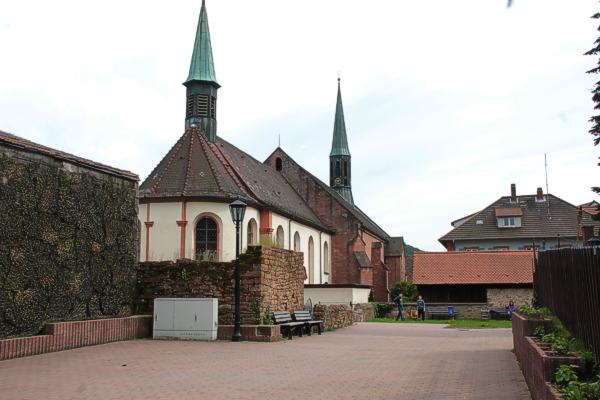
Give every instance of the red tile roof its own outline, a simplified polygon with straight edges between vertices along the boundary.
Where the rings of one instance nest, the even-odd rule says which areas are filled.
[[[487,284],[533,284],[533,255],[531,251],[478,251],[476,252],[415,252],[414,259],[413,282],[418,285]]]
[[[0,145],[6,146],[20,150],[44,155],[55,159],[64,161],[99,171],[103,173],[114,175],[130,180],[139,181],[138,175],[129,171],[116,168],[87,159],[80,157],[33,142],[15,135],[10,134],[6,132],[0,131]]]

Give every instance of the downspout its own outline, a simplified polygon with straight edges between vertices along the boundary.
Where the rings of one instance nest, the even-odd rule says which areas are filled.
[[[320,258],[319,269],[319,284],[322,284],[322,273],[323,269],[322,250],[322,233],[323,232],[319,231],[319,254]]]

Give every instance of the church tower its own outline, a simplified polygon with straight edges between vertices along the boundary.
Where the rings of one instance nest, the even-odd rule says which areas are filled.
[[[351,157],[348,146],[340,87],[340,79],[338,76],[338,88],[336,110],[332,146],[330,154],[330,186],[340,194],[349,203],[353,204],[353,197],[351,189]]]
[[[205,1],[203,0],[200,13],[188,78],[183,84],[186,88],[186,111],[185,128],[187,129],[194,125],[198,126],[211,142],[215,142],[217,130],[216,112],[217,102],[217,91],[220,86],[217,82],[215,73],[207,14],[206,10]]]

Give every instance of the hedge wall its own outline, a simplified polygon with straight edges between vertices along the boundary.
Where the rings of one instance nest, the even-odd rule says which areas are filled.
[[[45,322],[85,319],[129,315],[135,283],[135,273],[137,258],[137,219],[136,182],[106,175],[74,166],[63,167],[61,162],[40,162],[41,157],[33,154],[30,161],[22,154],[16,155],[0,151],[0,252],[0,338],[39,333]]]

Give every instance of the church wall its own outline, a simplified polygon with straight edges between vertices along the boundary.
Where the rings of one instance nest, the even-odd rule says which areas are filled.
[[[160,202],[150,204],[150,212],[148,216],[148,204],[140,205],[139,214],[142,230],[140,237],[140,260],[146,261],[146,222],[151,221],[149,241],[148,261],[155,261],[176,260],[181,258],[181,228],[177,222],[182,220],[182,202]],[[208,216],[216,220],[218,224],[218,261],[228,262],[235,259],[235,226],[231,218],[228,203],[208,202],[187,202],[185,208],[185,215],[187,222],[185,229],[185,258],[195,259],[195,229],[197,221],[204,216]],[[293,250],[293,237],[296,231],[300,234],[301,250],[304,254],[304,266],[308,268],[308,242],[312,235],[314,246],[313,283],[323,283],[329,281],[329,275],[324,274],[324,269],[322,265],[323,247],[325,241],[331,244],[331,236],[316,229],[292,220],[290,225],[290,219],[273,212],[272,217],[273,239],[279,224],[284,228],[284,249],[290,249],[290,236]],[[259,223],[261,214],[257,208],[247,207],[243,223],[241,227],[241,249],[242,253],[248,246],[247,239],[247,229],[248,223],[252,218]]]

